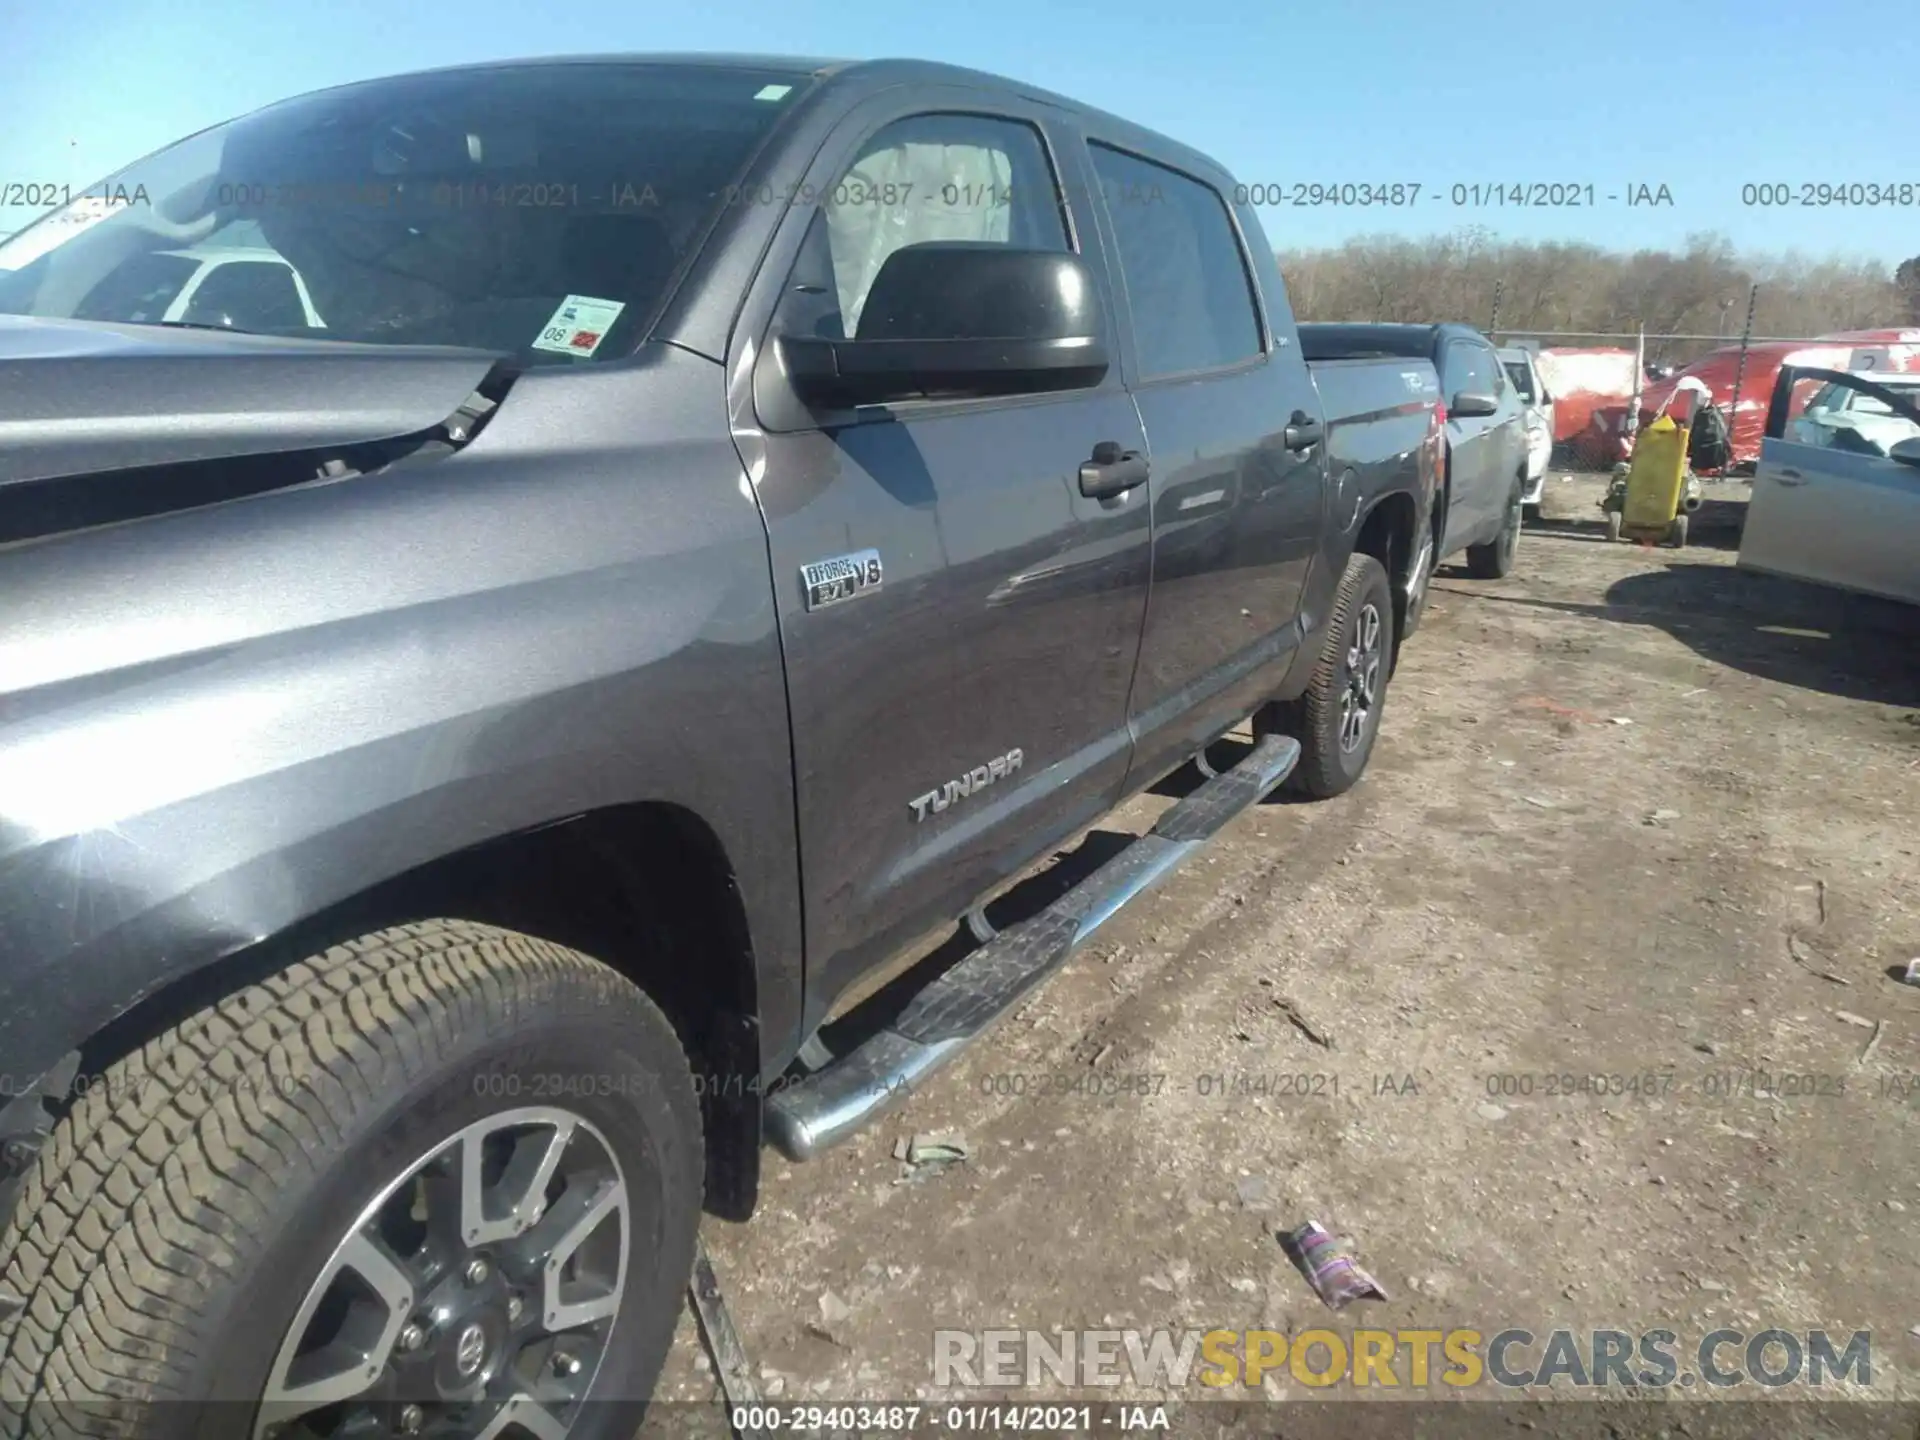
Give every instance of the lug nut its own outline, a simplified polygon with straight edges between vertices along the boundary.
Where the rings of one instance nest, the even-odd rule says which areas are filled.
[[[420,1432],[424,1422],[424,1412],[418,1404],[407,1404],[401,1410],[399,1416],[399,1427],[402,1433],[411,1435]]]
[[[401,1349],[408,1352],[417,1351],[425,1344],[426,1332],[418,1323],[409,1322],[399,1334],[398,1343]]]
[[[552,1365],[555,1373],[564,1377],[576,1376],[583,1368],[581,1360],[571,1352],[560,1351],[553,1354]]]
[[[524,1302],[517,1293],[508,1297],[507,1308],[507,1315],[510,1323],[518,1324],[524,1315]]]
[[[469,1285],[477,1286],[483,1284],[491,1275],[491,1270],[485,1259],[477,1258],[470,1262],[465,1271],[465,1279]]]

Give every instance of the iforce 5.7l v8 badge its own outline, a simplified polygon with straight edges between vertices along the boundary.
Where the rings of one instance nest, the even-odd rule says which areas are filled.
[[[807,610],[813,610],[855,599],[878,590],[882,582],[882,567],[879,551],[871,548],[850,554],[826,559],[803,565],[801,571]]]

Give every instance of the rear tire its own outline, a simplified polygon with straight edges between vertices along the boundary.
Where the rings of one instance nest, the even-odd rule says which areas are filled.
[[[1606,539],[1610,542],[1617,542],[1621,540],[1623,531],[1623,513],[1617,510],[1606,511],[1605,526]]]
[[[1666,537],[1668,545],[1672,548],[1685,548],[1688,538],[1689,524],[1687,514],[1677,514],[1671,523]]]
[[[1353,787],[1365,772],[1378,734],[1394,653],[1392,592],[1386,570],[1374,556],[1357,553],[1350,558],[1337,591],[1333,613],[1326,628],[1321,655],[1305,692],[1295,701],[1270,703],[1255,717],[1256,734],[1275,732],[1296,738],[1303,750],[1285,785],[1289,791],[1316,799],[1332,798]]]
[[[380,931],[296,964],[203,1010],[116,1064],[55,1128],[0,1239],[0,1284],[29,1302],[0,1343],[0,1437],[252,1438],[268,1390],[289,1396],[321,1379],[359,1387],[342,1405],[422,1403],[426,1427],[478,1434],[508,1395],[534,1395],[551,1416],[573,1418],[576,1440],[626,1440],[640,1418],[677,1324],[701,1209],[702,1138],[693,1080],[672,1026],[644,995],[605,965],[551,943],[482,925],[440,920]],[[451,1373],[478,1391],[463,1410],[423,1388]],[[534,1367],[536,1380],[514,1375],[516,1358]]]
[[[1517,482],[1510,493],[1499,533],[1488,543],[1467,547],[1467,562],[1470,576],[1479,579],[1498,579],[1506,577],[1513,569],[1522,523],[1523,510],[1521,485]]]

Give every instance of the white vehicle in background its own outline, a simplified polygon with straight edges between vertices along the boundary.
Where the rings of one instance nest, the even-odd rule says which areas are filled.
[[[325,329],[302,278],[292,265],[272,249],[254,246],[203,244],[181,249],[153,252],[123,264],[95,289],[78,308],[74,318],[119,317],[142,323],[171,322],[248,330]]]
[[[1861,374],[1784,365],[1776,383],[1742,533],[1738,566],[1920,605],[1920,386],[1910,383],[1920,377],[1883,373]],[[1826,382],[1813,399],[1822,403],[1789,424],[1792,390],[1805,378]],[[1856,415],[1857,421],[1840,423],[1823,417]]]
[[[1802,444],[1887,456],[1898,442],[1920,436],[1920,424],[1896,412],[1881,399],[1845,385],[1829,382],[1814,392],[1800,416],[1792,422],[1792,436]],[[1920,402],[1920,375],[1873,371],[1868,378],[1909,401]]]
[[[1544,491],[1544,480],[1550,461],[1554,438],[1553,398],[1544,383],[1531,348],[1503,347],[1496,352],[1526,411],[1525,428],[1528,456],[1527,487],[1523,495],[1523,505],[1528,518],[1537,520]]]

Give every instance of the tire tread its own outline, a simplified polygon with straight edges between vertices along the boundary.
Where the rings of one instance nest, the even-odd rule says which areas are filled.
[[[1379,704],[1384,706],[1394,641],[1391,591],[1385,568],[1372,554],[1356,553],[1350,557],[1338,587],[1323,646],[1307,688],[1298,699],[1273,706],[1272,728],[1300,740],[1303,753],[1284,786],[1294,793],[1325,799],[1343,793],[1359,780],[1357,775],[1349,777],[1340,766],[1338,744],[1339,710],[1347,636],[1362,595],[1374,587],[1381,589],[1380,617],[1385,628],[1382,687]]]
[[[378,1097],[415,1081],[464,1037],[509,1034],[530,1010],[559,1008],[568,1015],[642,1009],[654,1035],[674,1032],[649,999],[607,966],[549,941],[465,921],[435,920],[394,927],[338,945],[219,1000],[117,1062],[55,1128],[0,1235],[0,1285],[29,1301],[0,1333],[0,1440],[54,1440],[55,1435],[134,1440],[155,1404],[184,1398],[185,1375],[214,1340],[199,1330],[209,1301],[240,1272],[292,1178],[315,1170],[314,1155]]]

